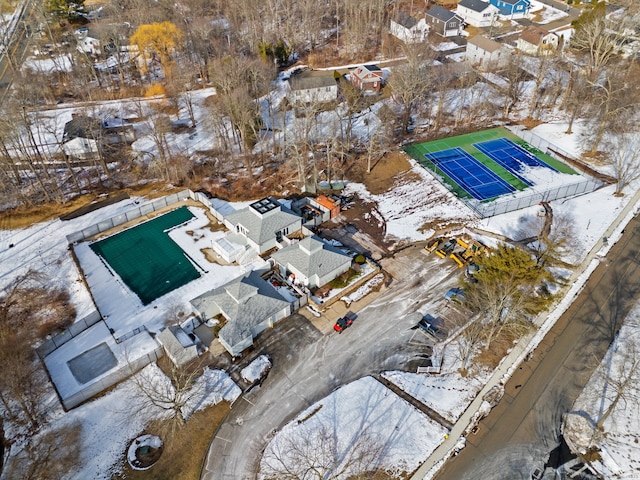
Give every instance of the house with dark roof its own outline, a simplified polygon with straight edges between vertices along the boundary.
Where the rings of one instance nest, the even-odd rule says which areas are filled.
[[[532,25],[527,27],[520,33],[519,37],[516,41],[516,45],[517,49],[526,54],[531,55],[539,55],[543,56],[552,54],[558,48],[559,42],[559,37],[555,34],[537,26]]]
[[[425,20],[430,32],[433,32],[443,37],[448,37],[459,36],[462,30],[462,26],[463,22],[462,18],[455,13],[442,7],[436,5],[428,10],[425,15]]]
[[[466,50],[466,60],[470,65],[479,70],[488,70],[500,68],[507,65],[511,56],[512,50],[500,43],[481,35],[477,35],[468,40]]]
[[[367,92],[379,92],[382,86],[383,74],[382,70],[376,65],[363,65],[358,67],[350,73],[349,77],[352,85],[362,91]]]
[[[463,19],[465,24],[480,28],[489,27],[494,23],[497,18],[499,11],[497,7],[484,0],[461,0],[456,7],[456,14]]]
[[[280,274],[284,278],[293,278],[295,284],[300,284],[312,288],[323,286],[343,273],[347,272],[351,266],[352,258],[336,248],[328,244],[314,235],[303,239],[297,243],[283,248],[272,254],[270,258],[275,262]]]
[[[246,208],[230,213],[224,217],[223,222],[228,229],[237,234],[236,239],[240,238],[244,240],[248,246],[260,255],[277,247],[283,242],[287,242],[286,236],[300,230],[302,225],[302,218],[286,208],[275,199],[268,197],[252,203]]]
[[[403,42],[408,44],[424,42],[427,36],[429,30],[427,26],[424,18],[418,19],[405,12],[399,12],[397,19],[392,19],[390,23],[390,33]]]
[[[318,71],[308,69],[291,74],[288,83],[287,99],[294,105],[300,105],[316,103],[322,103],[336,100],[338,93],[338,85],[333,72],[329,71]]]
[[[531,4],[530,0],[490,0],[490,3],[499,9],[499,15],[509,19],[519,19],[527,16],[531,8]]]
[[[63,132],[62,147],[66,155],[70,158],[84,160],[93,158],[99,154],[101,148],[110,145],[129,144],[135,141],[136,137],[134,128],[132,124],[116,117],[105,115],[102,119],[81,114],[73,113],[70,121],[65,124]]]
[[[292,313],[292,304],[285,300],[271,284],[262,278],[258,272],[253,271],[231,281],[224,285],[201,295],[191,300],[191,305],[195,312],[202,321],[206,322],[216,318],[224,324],[218,333],[218,339],[224,348],[233,356],[238,356],[243,351],[253,345],[253,339],[264,330]]]

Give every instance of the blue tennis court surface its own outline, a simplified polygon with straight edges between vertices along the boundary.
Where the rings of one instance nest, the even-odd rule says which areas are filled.
[[[514,192],[516,189],[469,154],[460,148],[456,147],[451,149],[443,150],[433,153],[424,153],[425,157],[448,176],[462,187],[465,191],[478,200],[484,200],[497,197],[509,193]]]
[[[533,154],[506,138],[501,138],[493,140],[473,144],[473,146],[510,172],[515,176],[528,185],[533,186],[532,182],[524,178],[520,173],[525,166],[534,167],[545,167],[557,172],[557,170],[546,163]]]

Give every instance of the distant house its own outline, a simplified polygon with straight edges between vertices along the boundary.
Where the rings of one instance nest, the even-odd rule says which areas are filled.
[[[97,36],[86,27],[82,27],[75,31],[75,35],[77,42],[76,48],[79,52],[95,56],[102,54],[101,42]]]
[[[352,258],[334,247],[329,245],[318,237],[312,236],[303,239],[299,242],[273,253],[271,257],[279,268],[279,272],[282,277],[295,279],[294,283],[303,285],[310,288],[319,287],[326,284],[340,275],[348,271],[352,262]]]
[[[71,158],[82,160],[90,159],[97,155],[101,149],[108,145],[123,144],[129,144],[136,140],[135,131],[132,124],[116,117],[106,116],[102,119],[74,113],[71,120],[65,124],[63,132],[62,147],[66,155]]]
[[[325,71],[303,70],[305,71],[293,73],[290,77],[287,97],[290,102],[295,105],[300,105],[333,101],[337,99],[338,89],[336,79],[331,71]]]
[[[456,14],[463,19],[464,23],[479,28],[490,27],[497,18],[499,11],[497,7],[484,0],[461,0],[456,9]]]
[[[520,34],[519,37],[516,41],[516,47],[523,53],[531,55],[551,55],[558,47],[559,41],[559,37],[555,34],[534,25],[526,27]]]
[[[350,73],[350,80],[353,86],[362,91],[371,92],[379,92],[382,85],[383,72],[377,65],[364,65],[358,67]]]
[[[455,13],[440,6],[434,6],[427,11],[425,15],[425,21],[430,31],[444,37],[459,36],[462,30],[463,19]]]
[[[531,6],[530,0],[490,0],[491,5],[493,5],[498,8],[500,16],[512,19],[518,19],[523,18],[529,13]]]
[[[477,35],[468,40],[466,52],[466,59],[469,64],[480,70],[489,70],[499,68],[506,66],[511,55],[511,51],[503,44],[499,43],[481,35]]]
[[[167,355],[176,366],[181,367],[198,357],[197,346],[193,338],[184,330],[178,325],[173,325],[164,329],[158,334],[156,338],[163,347]]]
[[[286,236],[300,230],[302,225],[302,218],[284,207],[276,200],[272,198],[264,198],[251,204],[247,207],[224,216],[223,222],[228,229],[244,238],[248,246],[261,255],[269,250],[277,247],[281,242],[286,241]]]
[[[424,42],[429,31],[424,18],[418,19],[404,12],[400,12],[396,20],[391,20],[390,27],[390,33],[403,42],[408,44]]]
[[[273,326],[276,322],[292,313],[292,306],[277,291],[270,283],[265,280],[257,272],[252,271],[220,287],[199,296],[190,301],[193,309],[203,322],[219,317],[223,317],[224,325],[217,334],[220,342],[231,355],[238,356],[247,348],[253,345],[253,339],[268,327]]]

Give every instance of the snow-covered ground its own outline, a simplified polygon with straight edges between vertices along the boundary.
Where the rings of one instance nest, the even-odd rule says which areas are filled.
[[[371,377],[366,377],[341,387],[328,397],[310,406],[277,433],[267,448],[261,463],[261,479],[273,478],[286,472],[286,466],[299,473],[299,478],[312,479],[305,471],[318,464],[322,465],[323,473],[342,474],[337,478],[348,478],[349,474],[361,473],[363,467],[373,470],[377,467],[398,475],[415,470],[439,444],[447,433],[445,428],[422,413]],[[314,448],[310,458],[318,461],[310,466],[300,459],[300,447]]]
[[[573,409],[565,416],[564,436],[584,454],[591,449],[597,449],[600,458],[592,462],[600,474],[609,479],[636,480],[640,469],[640,458],[638,454],[638,438],[640,434],[640,367],[640,304],[637,304],[628,315],[616,339],[580,396],[573,405]],[[593,429],[597,423],[601,423],[602,430]]]

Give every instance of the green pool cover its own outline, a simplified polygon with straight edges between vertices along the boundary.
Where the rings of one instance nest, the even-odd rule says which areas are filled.
[[[200,273],[186,254],[168,235],[169,230],[195,217],[185,206],[117,234],[94,243],[90,247],[98,255],[119,275],[126,284],[140,299],[144,305],[200,277]]]

